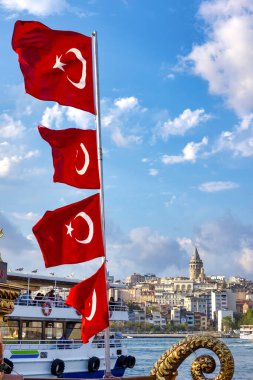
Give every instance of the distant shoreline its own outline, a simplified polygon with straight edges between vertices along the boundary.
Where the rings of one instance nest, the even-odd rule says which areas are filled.
[[[122,334],[124,338],[184,338],[190,335],[200,335],[213,336],[217,338],[239,338],[239,336],[238,335],[224,334],[214,331],[213,332],[207,331],[209,332],[195,332],[175,333],[162,333],[164,334],[159,333],[155,334],[156,333],[128,333],[130,334],[124,333]]]

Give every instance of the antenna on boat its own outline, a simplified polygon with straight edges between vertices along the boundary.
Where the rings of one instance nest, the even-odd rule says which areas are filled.
[[[100,205],[102,225],[102,229],[105,259],[104,262],[105,274],[104,272],[106,282],[107,284],[107,273],[106,266],[107,262],[106,257],[105,231],[104,203],[104,197],[103,174],[103,167],[102,163],[103,159],[102,145],[101,130],[100,103],[99,79],[98,62],[98,54],[97,33],[95,30],[92,34],[93,40],[95,64],[94,66],[95,86],[95,91],[96,115],[96,131],[97,135],[98,157],[98,161],[100,177],[101,186],[100,187]],[[107,378],[113,377],[112,376],[110,365],[110,337],[109,326],[105,330],[105,373],[104,377]],[[106,291],[107,304],[109,312],[108,295]]]
[[[4,232],[2,227],[0,230],[0,237],[1,239],[4,235]],[[3,262],[1,255],[1,251],[0,254],[0,262]]]

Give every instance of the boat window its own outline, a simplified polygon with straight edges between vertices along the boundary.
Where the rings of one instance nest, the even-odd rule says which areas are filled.
[[[42,339],[42,322],[40,321],[23,321],[22,326],[22,338],[25,339],[38,340]]]
[[[80,340],[81,338],[81,334],[80,336],[81,330],[81,323],[69,322],[67,322],[66,327],[65,333],[66,339],[75,340]]]
[[[51,322],[46,322],[45,327],[45,339],[60,339],[63,335],[63,323],[61,322],[55,322],[49,321]]]
[[[13,320],[9,320],[9,321],[3,323],[1,327],[2,335],[4,339],[18,339],[18,334],[19,328],[18,321]]]

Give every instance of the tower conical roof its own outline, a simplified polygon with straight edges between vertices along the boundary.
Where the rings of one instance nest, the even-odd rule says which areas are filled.
[[[202,260],[201,260],[197,249],[195,246],[195,249],[192,255],[190,262],[202,262]]]

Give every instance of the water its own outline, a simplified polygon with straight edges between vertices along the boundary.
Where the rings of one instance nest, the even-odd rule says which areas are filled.
[[[176,338],[134,338],[126,340],[129,355],[132,355],[136,357],[136,366],[132,369],[127,369],[125,376],[135,376],[133,375],[141,376],[148,375],[154,364],[159,357],[163,353],[174,344],[181,339]],[[235,339],[230,338],[228,339],[223,339],[223,341],[228,347],[232,353],[235,363],[235,372],[233,380],[253,380],[253,342],[245,340]],[[191,380],[190,369],[191,364],[195,357],[201,354],[206,353],[213,356],[211,350],[199,350],[182,363],[178,370],[179,374],[176,380]],[[216,361],[217,367],[215,373],[205,376],[211,379],[219,372],[218,359]]]

